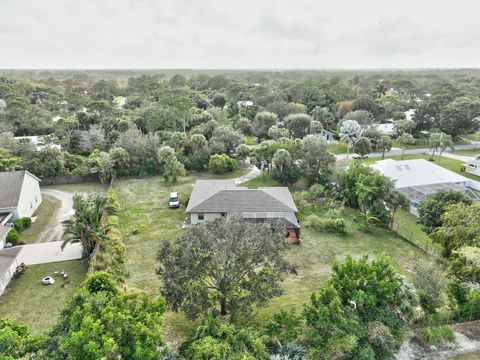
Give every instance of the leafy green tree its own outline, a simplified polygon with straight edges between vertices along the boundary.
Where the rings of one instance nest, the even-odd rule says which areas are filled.
[[[269,225],[251,223],[237,216],[227,219],[219,219],[186,229],[179,240],[162,242],[158,256],[159,266],[158,274],[162,280],[161,294],[166,298],[169,305],[174,311],[183,310],[188,319],[195,319],[201,314],[211,310],[223,316],[229,313],[234,315],[249,313],[253,305],[264,306],[271,298],[282,294],[281,281],[285,274],[294,272],[295,268],[282,257],[288,246],[284,239],[283,231],[272,231]]]
[[[279,127],[277,125],[273,125],[268,131],[268,137],[276,141],[283,137],[287,138],[288,136],[289,138],[290,133],[288,129]]]
[[[255,135],[259,138],[266,138],[268,135],[268,131],[272,126],[277,124],[278,120],[278,116],[270,112],[264,111],[256,114],[253,123],[253,131]]]
[[[393,143],[391,137],[387,135],[383,135],[378,142],[376,146],[377,150],[382,151],[382,160],[384,159],[386,150],[387,151],[390,151],[392,147]]]
[[[441,112],[440,129],[446,133],[454,137],[471,132],[471,130],[476,128],[475,120],[480,116],[480,98],[458,97],[447,105]]]
[[[300,171],[298,167],[294,163],[290,154],[288,150],[282,149],[278,149],[274,155],[272,161],[274,168],[272,174],[272,178],[278,181],[283,185],[290,185],[295,183],[299,180],[300,176]]]
[[[249,156],[251,151],[249,146],[245,144],[241,144],[236,147],[235,152],[236,157],[243,162],[244,161],[245,161],[248,156]]]
[[[13,171],[19,167],[21,160],[21,158],[15,157],[10,155],[10,154],[7,150],[0,148],[0,172],[2,172]]]
[[[302,158],[300,166],[302,173],[307,180],[309,186],[310,186],[316,183],[325,184],[328,182],[332,174],[336,159],[334,155],[330,153],[324,140],[319,135],[307,135],[302,141],[303,158]]]
[[[355,143],[354,148],[355,152],[362,156],[364,156],[370,153],[372,148],[372,145],[369,139],[365,137],[362,137]]]
[[[480,246],[478,234],[480,234],[480,203],[474,203],[470,205],[466,205],[462,202],[450,205],[444,208],[444,213],[442,216],[442,225],[429,235],[436,242],[442,245],[443,249],[443,255],[450,258],[454,250],[457,250],[464,246]]]
[[[252,123],[248,118],[242,117],[235,122],[234,127],[235,129],[239,131],[244,135],[251,135],[253,134],[253,130]]]
[[[110,200],[106,194],[101,193],[86,196],[74,195],[73,200],[73,208],[75,211],[73,219],[64,221],[63,224],[67,236],[62,245],[63,249],[68,243],[81,243],[83,250],[82,259],[90,259],[94,250],[98,247],[100,243],[107,240],[108,225],[106,222],[106,216],[116,214],[116,206]]]
[[[393,229],[395,220],[396,212],[400,209],[408,210],[410,206],[411,202],[409,198],[405,194],[395,190],[391,189],[387,195],[386,200],[386,205],[389,207],[391,220],[390,224],[390,228]]]
[[[450,190],[441,190],[429,195],[421,202],[418,210],[419,218],[419,222],[422,226],[422,229],[428,234],[432,233],[436,229],[442,225],[442,217],[446,209],[449,205],[461,203],[461,204],[468,205],[472,204],[472,199],[460,191]]]
[[[324,107],[316,106],[310,113],[313,118],[315,121],[319,121],[324,129],[328,129],[332,128],[335,122],[335,118],[327,107]]]
[[[435,260],[425,261],[415,261],[413,265],[413,284],[416,289],[420,304],[425,312],[429,314],[435,313],[437,308],[441,307],[445,301],[445,292],[447,288],[447,281],[445,271],[439,266]]]
[[[368,125],[372,125],[375,121],[374,115],[368,111],[364,110],[354,110],[356,111],[348,112],[344,117],[345,120],[353,120],[357,122],[358,124],[368,126]]]
[[[292,134],[293,138],[302,138],[306,136],[309,132],[311,121],[313,120],[311,116],[306,114],[292,114],[287,116],[284,120],[285,126]]]
[[[394,128],[398,135],[401,135],[407,133],[411,133],[415,126],[415,122],[412,120],[402,119],[404,120],[397,120],[394,125]]]
[[[211,155],[209,160],[208,167],[209,171],[215,174],[224,174],[224,173],[233,171],[237,166],[237,162],[233,159],[226,155],[220,154],[214,154],[216,155]]]
[[[398,141],[400,144],[402,148],[402,152],[401,159],[403,160],[406,147],[415,143],[415,139],[414,138],[411,134],[407,133],[403,133],[398,137]]]
[[[83,359],[87,360],[102,359],[157,359],[161,357],[165,347],[162,323],[166,307],[164,298],[152,299],[145,293],[138,291],[123,292],[115,286],[109,276],[101,273],[94,273],[87,278],[85,286],[79,289],[62,311],[57,323],[47,337],[45,352],[45,357],[49,359]]]
[[[162,173],[166,182],[170,181],[174,183],[176,182],[178,177],[185,175],[185,170],[183,164],[179,162],[175,154],[175,152],[171,147],[167,146],[162,146],[157,155],[158,162],[162,165]]]
[[[443,152],[448,148],[450,148],[453,152],[454,148],[454,143],[451,136],[446,134],[442,132],[434,132],[436,133],[431,133],[429,138],[430,148],[432,151],[430,159],[433,160],[434,155],[435,151],[439,150],[439,156],[441,157]]]
[[[27,359],[37,352],[41,347],[44,339],[40,336],[36,336],[29,333],[27,326],[20,324],[15,319],[2,318],[0,321],[0,355],[2,359],[9,360],[18,359],[22,358]]]
[[[224,144],[225,153],[229,154],[233,152],[238,145],[244,142],[244,137],[240,133],[229,126],[221,126],[216,128],[213,132],[210,142],[215,141],[220,142]]]
[[[346,120],[341,123],[340,129],[340,140],[347,144],[347,155],[346,159],[348,160],[350,149],[361,136],[362,130],[359,124],[354,120]]]
[[[195,360],[205,360],[210,359],[227,360],[245,360],[270,359],[269,354],[262,338],[252,331],[244,328],[239,328],[232,324],[219,324],[213,316],[209,315],[203,321],[201,325],[197,329],[195,335],[185,341],[180,347],[179,353],[183,358]]]

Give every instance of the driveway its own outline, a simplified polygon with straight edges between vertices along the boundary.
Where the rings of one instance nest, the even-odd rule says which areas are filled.
[[[73,193],[65,192],[53,189],[41,189],[42,194],[50,196],[55,198],[61,202],[61,206],[53,216],[40,234],[35,242],[38,243],[43,243],[47,242],[58,241],[62,239],[63,229],[62,222],[69,219],[73,216],[74,212],[73,207]]]
[[[254,165],[253,165],[250,171],[250,172],[245,175],[234,179],[235,183],[235,185],[239,185],[240,184],[248,181],[253,179],[261,174],[261,171]]]
[[[54,242],[30,244],[21,246],[21,250],[17,257],[19,263],[24,263],[27,265],[31,265],[49,263],[80,259],[82,255],[82,249],[81,245],[77,243],[73,244],[68,244],[63,250],[61,249],[62,241],[54,241]]]

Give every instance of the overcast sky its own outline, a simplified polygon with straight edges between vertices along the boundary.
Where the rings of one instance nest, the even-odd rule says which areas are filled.
[[[0,68],[218,68],[222,69],[249,68],[292,68],[301,69],[480,67],[480,0],[470,0],[241,0],[237,1],[223,0],[0,0]]]

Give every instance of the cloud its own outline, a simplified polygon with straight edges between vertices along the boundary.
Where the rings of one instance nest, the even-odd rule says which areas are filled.
[[[475,0],[459,0],[452,2],[405,0],[398,2],[370,0],[357,1],[351,0],[261,0],[100,0],[1,0],[0,5],[0,68],[298,68],[475,67],[480,63],[480,25],[476,17],[480,9],[480,3]]]

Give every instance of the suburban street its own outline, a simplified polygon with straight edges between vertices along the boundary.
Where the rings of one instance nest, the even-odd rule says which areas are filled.
[[[431,150],[430,148],[418,148],[414,149],[406,149],[404,153],[405,155],[424,154],[430,154]],[[444,152],[442,156],[453,158],[462,161],[468,161],[474,159],[474,157],[456,155],[448,152]],[[455,150],[470,150],[475,148],[475,143],[470,143],[472,144],[460,145],[455,146]],[[402,154],[402,149],[398,148],[392,148],[392,150],[388,152],[385,152],[385,156],[396,156]],[[382,152],[373,152],[367,155],[372,158],[382,158]],[[336,157],[337,160],[345,160],[348,154],[337,154]],[[477,143],[477,148],[480,155],[480,143]],[[354,152],[350,152],[349,158],[351,158]]]

